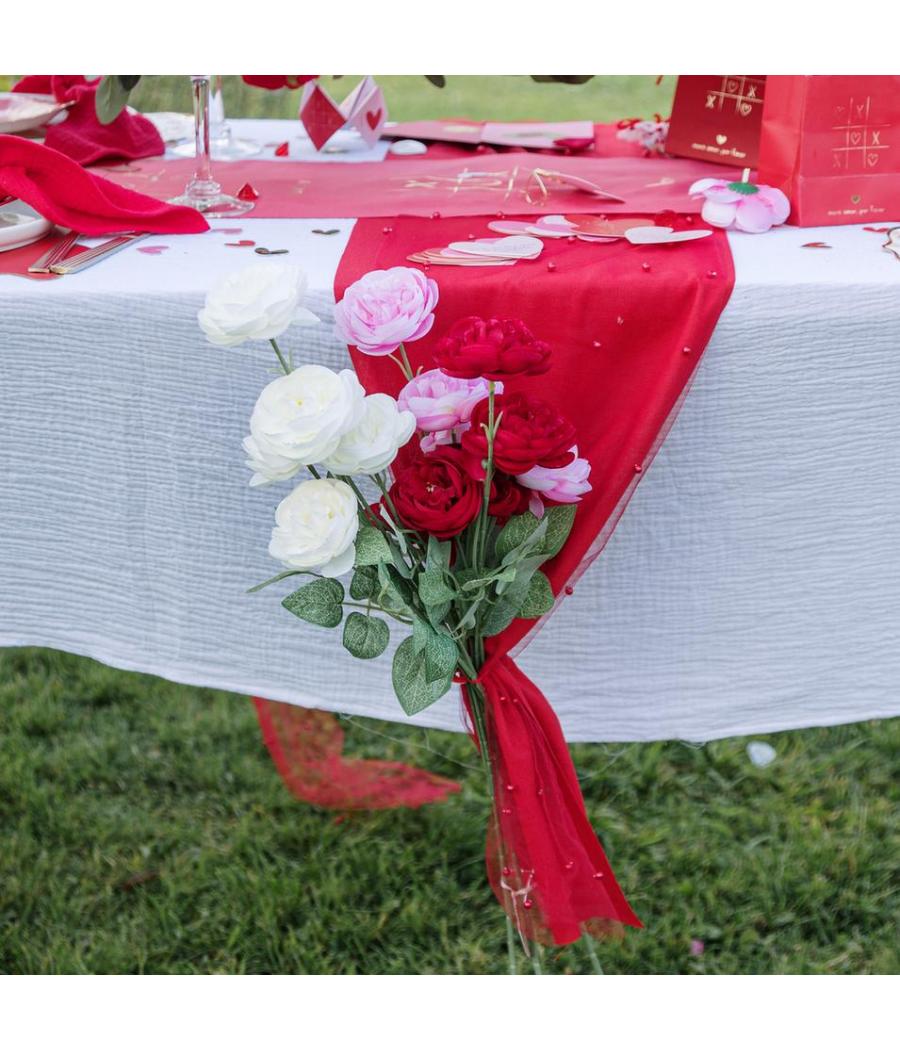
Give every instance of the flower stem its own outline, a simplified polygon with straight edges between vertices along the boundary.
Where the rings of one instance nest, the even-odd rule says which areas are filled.
[[[586,931],[581,935],[589,956],[595,974],[602,975],[604,974],[593,942],[593,938]]]
[[[291,369],[287,361],[283,355],[278,345],[276,340],[273,338],[269,340],[272,346],[285,375],[291,374]]]
[[[403,344],[400,344],[396,349],[399,351],[400,357],[396,357],[393,352],[388,356],[400,369],[406,380],[409,381],[414,378],[411,366]]]

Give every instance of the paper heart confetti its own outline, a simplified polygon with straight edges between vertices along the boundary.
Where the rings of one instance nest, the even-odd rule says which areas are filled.
[[[251,240],[240,240],[236,242],[226,242],[224,246],[235,247],[251,247],[255,245],[255,241]]]
[[[169,246],[165,245],[148,245],[146,246],[139,246],[137,250],[142,253],[150,255],[158,255],[167,250]]]
[[[239,227],[233,228],[223,228],[220,227],[216,228],[212,228],[211,232],[219,233],[236,236],[242,233],[243,229]]]
[[[710,236],[713,231],[708,229],[676,231],[670,227],[652,225],[635,227],[626,230],[624,236],[633,245],[659,245],[680,243],[700,239]]]
[[[289,154],[289,141],[285,141],[276,146],[274,151],[274,155],[280,157],[287,157]]]
[[[240,187],[236,194],[237,198],[244,201],[254,201],[259,198],[259,194],[251,184],[247,182]]]
[[[327,229],[314,228],[311,232],[314,234],[325,235],[332,235],[337,234],[341,231],[337,228]]]
[[[528,236],[506,236],[499,238],[489,238],[466,241],[452,242],[449,246],[449,250],[466,255],[519,259],[532,259],[540,255],[543,245],[539,238]]]
[[[817,241],[815,242],[809,242],[805,243],[800,246],[804,248],[823,249],[830,249],[832,246],[824,242]]]

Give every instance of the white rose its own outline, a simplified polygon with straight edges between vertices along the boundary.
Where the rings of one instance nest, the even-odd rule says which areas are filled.
[[[335,452],[323,461],[323,465],[333,473],[345,476],[360,474],[372,475],[386,470],[397,454],[398,449],[407,443],[416,427],[416,418],[411,412],[399,410],[397,402],[387,394],[378,393],[366,396],[364,414],[361,420],[354,428],[343,435]]]
[[[276,526],[273,530],[269,547],[270,555],[290,568],[317,572],[328,577],[341,575],[353,567],[355,556],[354,544],[359,524],[356,498],[351,488],[342,481],[324,478],[304,481],[278,505],[275,515]]]
[[[277,338],[295,321],[304,324],[318,323],[318,318],[302,305],[307,283],[306,275],[300,267],[270,262],[261,262],[219,279],[207,294],[204,307],[198,314],[198,322],[211,343],[222,346],[235,346],[251,339],[267,340]]]
[[[247,465],[255,471],[250,485],[259,485],[290,478],[304,465],[321,463],[335,452],[343,435],[358,425],[365,411],[365,392],[352,370],[343,370],[338,374],[320,365],[305,365],[269,383],[260,394],[250,419],[250,434],[242,444],[248,456]]]

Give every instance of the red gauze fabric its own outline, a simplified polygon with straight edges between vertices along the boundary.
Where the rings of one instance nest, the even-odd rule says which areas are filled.
[[[434,367],[430,349],[456,318],[472,314],[519,318],[552,347],[554,361],[547,375],[506,381],[506,393],[528,390],[558,406],[577,427],[579,455],[591,460],[593,490],[580,503],[571,535],[560,554],[544,567],[558,597],[598,554],[671,423],[733,286],[733,267],[726,237],[718,230],[705,239],[668,246],[632,246],[624,240],[601,244],[547,240],[540,259],[497,268],[432,267],[428,274],[439,282],[440,297],[431,334],[406,346],[414,369]],[[621,892],[589,824],[565,742],[555,714],[540,690],[515,666],[508,654],[536,627],[533,621],[518,621],[488,644],[489,657],[478,678],[485,695],[499,825],[488,838],[488,868],[495,894],[524,934],[563,945],[584,932],[600,933],[618,923],[640,925]],[[441,219],[359,220],[336,275],[335,294],[339,300],[348,285],[370,270],[405,264],[409,253],[488,233],[486,217]],[[397,394],[403,380],[393,362],[353,351],[354,364],[367,390]]]
[[[368,810],[401,807],[415,808],[425,804],[440,801],[460,789],[458,783],[420,769],[397,762],[344,758],[343,753],[344,734],[336,717],[328,712],[253,697],[265,744],[284,782],[295,796],[313,805],[340,810]]]
[[[195,209],[166,203],[120,186],[89,172],[64,154],[41,144],[11,135],[0,135],[0,198],[6,193],[29,204],[43,216],[55,223],[85,235],[97,235],[127,231],[171,234],[203,232],[209,228],[206,219]]]
[[[63,153],[82,165],[89,165],[102,160],[130,160],[164,154],[165,145],[155,126],[142,115],[124,110],[109,124],[102,124],[96,116],[95,101],[99,80],[89,82],[82,76],[27,76],[14,85],[13,92],[53,95],[57,101],[71,103],[64,120],[50,125],[45,130],[44,140],[46,145]]]

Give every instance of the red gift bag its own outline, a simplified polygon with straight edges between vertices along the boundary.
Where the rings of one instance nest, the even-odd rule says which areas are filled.
[[[734,167],[755,167],[757,160],[766,76],[727,75],[723,76],[678,76],[665,151],[674,155],[701,159]]]
[[[833,225],[896,219],[900,214],[900,76],[771,76],[767,79],[760,146],[758,182],[780,188],[790,199],[792,211],[788,222],[801,226]]]

